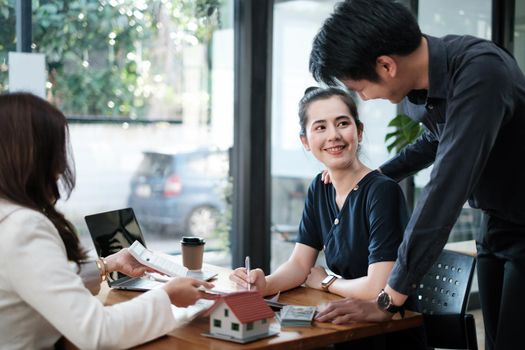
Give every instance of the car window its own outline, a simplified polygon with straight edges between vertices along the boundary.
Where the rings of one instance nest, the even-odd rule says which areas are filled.
[[[214,177],[221,178],[227,176],[228,166],[227,153],[211,153],[209,154],[201,154],[192,156],[188,158],[186,166],[187,167],[187,171],[197,176]]]
[[[225,152],[218,153],[214,153],[209,155],[207,162],[208,167],[207,171],[211,176],[218,177],[226,177],[228,174],[229,165],[228,158],[228,154]]]
[[[165,177],[169,175],[172,171],[172,156],[168,155],[161,154],[157,154],[145,153],[142,161],[139,166],[137,171],[137,175],[146,176],[152,176]]]
[[[196,155],[192,155],[188,156],[186,162],[185,167],[187,172],[192,174],[194,176],[204,176],[206,173],[207,168],[207,164],[206,157],[202,154],[194,154]]]

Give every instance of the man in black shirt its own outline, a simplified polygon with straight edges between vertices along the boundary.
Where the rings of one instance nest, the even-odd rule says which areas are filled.
[[[479,288],[488,349],[510,348],[521,341],[521,321],[525,311],[522,295],[525,290],[525,168],[521,163],[525,157],[525,77],[511,55],[491,42],[469,36],[450,36],[436,38],[422,34],[416,20],[404,6],[389,0],[348,0],[339,4],[316,36],[310,58],[310,69],[316,80],[331,84],[341,82],[354,91],[364,100],[380,98],[402,104],[405,114],[425,126],[425,132],[418,140],[379,168],[387,176],[400,180],[432,164],[434,168],[410,219],[385,291],[377,301],[362,302],[348,300],[331,306],[318,317],[325,322],[344,314],[347,320],[362,318],[375,321],[389,319],[396,307],[401,305],[439,255],[466,200],[472,207],[482,209],[487,215],[485,229],[477,236]]]

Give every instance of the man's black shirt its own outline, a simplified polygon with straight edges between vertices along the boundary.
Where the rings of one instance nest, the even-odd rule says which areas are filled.
[[[393,159],[381,166],[381,171],[388,176],[400,180],[434,163],[429,182],[425,187],[408,224],[389,283],[395,290],[408,294],[438,256],[447,240],[450,231],[467,199],[472,207],[481,209],[493,216],[512,223],[525,226],[525,167],[522,163],[525,159],[525,77],[512,56],[491,42],[470,36],[451,36],[441,38],[426,36],[429,49],[429,90],[411,92],[403,101],[404,112],[411,118],[422,123],[426,130],[422,136]]]

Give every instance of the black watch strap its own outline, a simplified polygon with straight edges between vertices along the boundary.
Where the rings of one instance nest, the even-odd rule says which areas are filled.
[[[390,306],[385,309],[385,311],[387,311],[393,314],[399,313],[400,314],[402,318],[404,318],[405,310],[404,305],[398,306],[391,304]]]
[[[405,311],[404,305],[397,306],[392,303],[392,300],[389,294],[388,294],[383,290],[382,289],[377,298],[377,304],[380,309],[388,312],[393,314],[398,313],[400,313],[401,317],[404,317]]]

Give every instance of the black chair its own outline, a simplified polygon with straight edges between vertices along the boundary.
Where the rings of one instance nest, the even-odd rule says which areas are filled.
[[[475,265],[475,257],[460,253],[444,250],[421,281],[417,290],[417,295],[420,311],[424,317],[424,324],[427,336],[428,347],[455,349],[472,349],[477,350],[477,342],[476,329],[473,315],[465,314]]]

